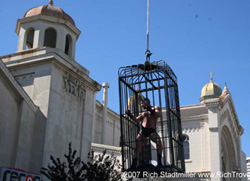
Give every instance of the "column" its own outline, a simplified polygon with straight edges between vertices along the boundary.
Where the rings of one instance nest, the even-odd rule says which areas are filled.
[[[109,83],[104,82],[103,85],[103,115],[102,130],[102,144],[105,144],[106,132],[106,127],[107,115],[107,111],[108,97],[108,93]]]

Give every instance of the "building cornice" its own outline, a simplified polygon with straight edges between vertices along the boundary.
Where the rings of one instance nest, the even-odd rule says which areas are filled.
[[[96,151],[102,151],[106,150],[108,152],[114,153],[121,154],[121,147],[112,146],[108,145],[93,143],[91,143],[91,150]]]
[[[211,108],[221,108],[221,100],[218,98],[214,98],[212,99],[208,99],[204,100],[204,105],[205,103],[206,107]]]
[[[55,64],[67,72],[71,73],[74,76],[87,83],[86,84],[86,85],[96,92],[100,91],[101,87],[101,85],[100,84],[89,77],[89,71],[73,60],[60,51],[56,49],[52,48],[44,47],[43,48],[33,49],[1,57],[6,64],[6,66],[10,69],[14,69],[19,68],[23,66],[33,66],[39,64],[43,64],[51,62]]]
[[[190,109],[198,107],[205,107],[205,105],[203,104],[195,104],[191,105],[188,105],[180,106],[181,111],[183,108],[183,110],[186,109]]]
[[[42,47],[40,48],[30,49],[19,52],[14,53],[12,54],[1,56],[0,57],[6,64],[8,67],[8,64],[12,64],[12,66],[15,66],[15,64],[19,64],[18,65],[25,63],[34,59],[39,59],[37,58],[42,57],[46,56],[46,54],[54,53],[61,57],[62,58],[67,62],[73,65],[79,67],[80,71],[81,71],[85,74],[89,75],[90,72],[88,70],[78,63],[73,59],[61,51],[57,49],[48,47]]]
[[[203,120],[208,119],[208,114],[202,114],[204,115],[193,116],[185,117],[181,117],[181,120],[184,121],[190,121]]]

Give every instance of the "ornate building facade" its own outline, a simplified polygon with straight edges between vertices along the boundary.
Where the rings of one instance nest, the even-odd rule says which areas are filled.
[[[46,166],[50,161],[49,156],[60,157],[67,151],[68,143],[72,143],[84,161],[87,161],[87,154],[91,149],[99,153],[105,149],[114,154],[121,160],[120,137],[120,116],[115,112],[109,109],[107,105],[108,95],[108,84],[104,83],[104,99],[103,104],[96,100],[96,93],[101,90],[101,85],[89,77],[89,71],[75,61],[75,50],[76,42],[80,34],[73,19],[60,8],[53,6],[53,0],[49,4],[28,10],[21,19],[17,20],[16,32],[19,38],[17,52],[0,57],[0,120],[1,124],[0,131],[0,166],[22,169],[30,172],[39,173],[42,166]],[[195,173],[209,173],[208,177],[197,177],[189,180],[224,180],[220,177],[211,176],[211,174],[232,172],[239,173],[244,170],[244,155],[241,150],[241,136],[244,131],[239,122],[231,94],[226,85],[222,91],[219,85],[213,82],[212,77],[210,82],[203,87],[200,100],[200,104],[181,107],[181,111],[185,156],[186,172]]]
[[[22,18],[17,20],[16,32],[19,38],[17,51],[18,52],[0,57],[1,86],[0,97],[0,118],[1,122],[0,133],[0,165],[6,167],[17,168],[32,172],[39,173],[42,166],[47,166],[50,161],[50,155],[57,157],[61,157],[66,153],[69,141],[71,142],[75,149],[79,151],[81,157],[86,161],[88,152],[90,151],[92,139],[92,127],[95,111],[96,93],[101,89],[101,85],[89,77],[89,71],[75,61],[75,45],[80,33],[75,24],[73,19],[60,8],[53,6],[53,0],[47,5],[33,8],[27,11]]]
[[[194,174],[194,178],[185,177],[181,179],[172,179],[175,180],[211,180],[215,181],[226,180],[246,180],[246,177],[239,175],[242,174],[246,174],[246,166],[245,161],[246,157],[241,148],[241,136],[244,132],[244,130],[240,125],[231,94],[226,84],[222,91],[218,84],[214,83],[211,76],[210,82],[203,87],[201,91],[200,104],[195,105],[181,106],[181,113],[184,145],[184,152],[186,172]],[[98,151],[105,149],[105,146],[99,144],[99,150],[98,150],[96,145],[91,149]],[[115,144],[109,144],[110,146],[114,146],[114,152],[117,152],[117,148]],[[109,147],[109,152],[112,152],[112,147]],[[118,122],[117,130],[119,127],[119,123]],[[229,177],[228,174],[232,174]]]

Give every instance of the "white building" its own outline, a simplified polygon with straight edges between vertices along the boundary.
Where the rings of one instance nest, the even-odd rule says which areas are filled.
[[[201,93],[201,99],[200,97],[201,104],[188,106],[183,106],[181,110],[183,133],[187,139],[186,147],[186,172],[201,172],[214,174],[221,173],[230,173],[235,172],[240,173],[244,168],[244,163],[241,163],[242,152],[241,149],[241,136],[244,131],[240,125],[234,105],[232,97],[226,85],[222,91],[218,84],[214,83],[211,77],[210,82],[203,87]],[[211,177],[211,180],[221,180],[223,178]]]
[[[241,149],[241,136],[244,131],[240,125],[231,94],[228,89],[227,84],[222,91],[219,85],[213,82],[212,77],[209,82],[201,90],[200,104],[195,105],[181,106],[181,113],[183,134],[185,138],[184,145],[184,151],[186,172],[191,173],[201,173],[205,175],[207,174],[212,176],[196,178],[185,178],[179,180],[211,180],[215,181],[231,179],[232,180],[246,180],[246,178],[238,178],[234,177],[234,173],[246,173],[245,155]],[[111,137],[116,134],[109,131],[107,137]],[[231,174],[231,178],[226,178],[227,173]],[[92,148],[98,152],[97,146]],[[114,127],[109,120],[110,127]],[[117,146],[116,144],[105,143],[107,144]],[[105,146],[99,145],[101,147],[105,150]],[[108,151],[112,152],[111,146]],[[119,122],[113,122],[118,123],[117,130],[119,127]],[[116,147],[113,147],[115,153]],[[117,114],[117,119],[119,119]],[[225,177],[223,178],[223,173]]]
[[[51,0],[49,5],[33,8],[27,11],[22,18],[17,20],[16,32],[19,38],[17,52],[0,57],[0,146],[5,149],[0,149],[0,166],[17,168],[32,172],[39,173],[42,166],[47,166],[50,161],[49,156],[62,157],[67,150],[68,143],[72,142],[73,148],[77,150],[85,162],[87,158],[87,154],[91,149],[97,152],[107,149],[109,153],[113,152],[120,158],[120,118],[118,114],[108,108],[108,84],[104,83],[104,99],[103,104],[97,101],[95,95],[101,89],[101,85],[89,77],[89,72],[74,60],[76,42],[80,34],[72,18],[60,8],[54,6]],[[194,173],[220,173],[243,172],[245,165],[241,160],[245,160],[241,150],[241,136],[244,131],[240,125],[230,92],[226,85],[223,90],[212,80],[203,87],[200,100],[200,104],[181,107],[182,126],[184,136],[186,171]],[[198,180],[224,180],[219,177],[204,178],[195,179]]]
[[[101,89],[101,85],[89,77],[89,71],[83,67],[74,60],[76,42],[80,34],[72,18],[68,15],[60,8],[54,6],[52,1],[47,5],[33,8],[27,11],[22,18],[17,20],[16,32],[18,36],[18,47],[16,53],[11,54],[0,57],[0,118],[1,122],[0,133],[0,166],[18,168],[32,172],[39,173],[42,166],[47,166],[50,161],[50,154],[57,158],[63,156],[67,151],[68,143],[71,142],[78,151],[83,160],[87,161],[87,153],[91,150],[92,134],[92,127],[95,111],[96,93]]]

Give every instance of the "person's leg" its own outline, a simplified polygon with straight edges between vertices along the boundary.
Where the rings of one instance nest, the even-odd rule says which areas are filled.
[[[162,152],[162,143],[160,138],[158,134],[156,132],[157,138],[157,146],[158,154],[160,154],[161,156]]]
[[[136,158],[139,158],[140,153],[142,148],[143,142],[145,139],[145,138],[142,134],[138,134],[136,140]]]
[[[143,142],[145,139],[145,137],[141,134],[140,133],[137,135],[136,142],[136,154],[135,152],[132,164],[132,166],[130,167],[134,168],[136,167],[138,159],[139,159],[139,156],[142,148]]]
[[[157,158],[158,166],[162,166],[161,157],[162,159],[162,145],[161,140],[159,136],[156,132],[153,132],[150,136],[150,138],[152,141],[156,143],[157,147]]]
[[[156,132],[157,136],[157,147],[158,155],[157,153],[158,159],[158,166],[162,166],[162,159],[161,161],[162,157],[162,143],[160,138],[158,134]]]

